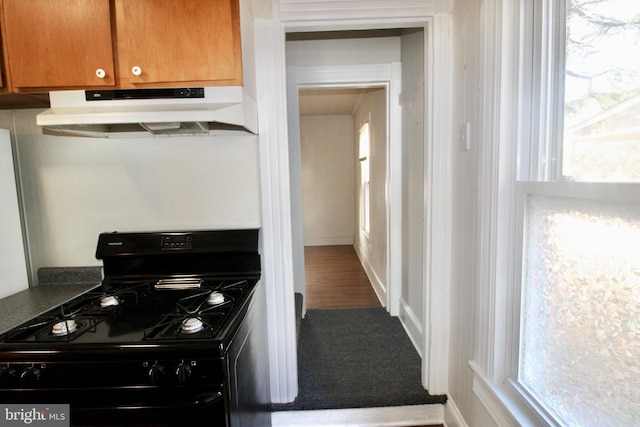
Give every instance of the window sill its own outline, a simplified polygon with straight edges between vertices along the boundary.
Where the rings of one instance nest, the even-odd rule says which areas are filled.
[[[543,414],[539,413],[533,408],[526,404],[516,390],[506,382],[499,383],[495,383],[486,378],[481,368],[474,361],[470,361],[469,365],[474,374],[473,387],[473,392],[487,411],[496,422],[497,426],[530,426],[534,427],[543,426],[552,426]]]

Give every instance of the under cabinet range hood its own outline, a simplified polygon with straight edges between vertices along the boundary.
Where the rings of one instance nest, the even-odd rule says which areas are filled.
[[[224,135],[257,134],[257,104],[241,86],[141,89],[80,90],[50,92],[51,108],[37,115],[37,124],[43,128],[43,133],[54,135],[111,138],[120,138],[153,136]]]

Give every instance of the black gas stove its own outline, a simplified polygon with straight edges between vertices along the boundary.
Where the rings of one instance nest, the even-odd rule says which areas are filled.
[[[243,396],[256,395],[253,390],[238,390],[238,377],[255,374],[256,366],[246,365],[242,355],[261,340],[250,339],[255,321],[253,296],[260,284],[260,257],[258,251],[258,230],[215,230],[207,231],[141,233],[104,233],[99,236],[96,258],[103,260],[104,280],[99,286],[12,329],[0,336],[0,402],[20,404],[70,404],[72,425],[120,425],[124,424],[183,425],[203,424],[230,426],[246,412],[243,404],[256,407],[256,402],[243,402]]]

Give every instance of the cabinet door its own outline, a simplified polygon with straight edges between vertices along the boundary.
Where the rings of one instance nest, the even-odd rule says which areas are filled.
[[[185,82],[216,85],[242,85],[241,45],[238,0],[115,0],[115,12],[118,66],[118,85],[124,87],[178,84]]]
[[[3,32],[11,84],[14,89],[33,88],[88,87],[111,85],[115,83],[109,0],[4,0]]]

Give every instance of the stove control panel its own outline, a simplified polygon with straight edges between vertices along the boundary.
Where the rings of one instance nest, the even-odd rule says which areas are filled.
[[[162,236],[161,246],[163,250],[171,250],[192,249],[192,245],[193,237],[191,234],[173,234]]]
[[[0,388],[36,388],[40,383],[41,377],[46,368],[47,364],[5,364],[0,367]]]
[[[42,389],[64,387],[75,389],[105,387],[168,387],[218,385],[224,382],[225,371],[223,359],[153,359],[141,361],[106,361],[101,363],[75,362],[22,363],[0,363],[0,390],[23,389]]]
[[[147,370],[148,379],[150,384],[158,386],[163,385],[183,385],[188,384],[193,380],[200,379],[197,377],[192,377],[194,373],[201,375],[201,371],[199,362],[195,360],[183,360],[179,361],[146,361],[142,363],[142,367]]]

